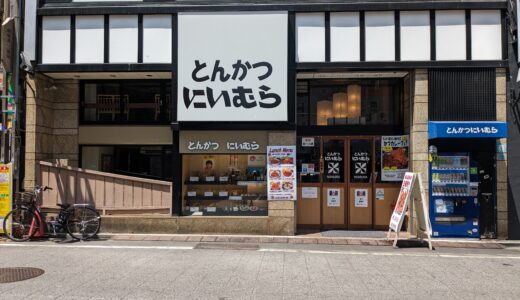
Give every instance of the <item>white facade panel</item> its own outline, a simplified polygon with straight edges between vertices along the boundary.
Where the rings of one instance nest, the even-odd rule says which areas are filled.
[[[143,63],[171,63],[172,57],[172,19],[171,15],[143,15]]]
[[[502,59],[502,43],[501,20],[501,14],[499,10],[471,10],[471,52],[472,60],[498,60]]]
[[[23,50],[26,55],[29,56],[30,60],[36,60],[36,21],[37,1],[25,1],[24,16],[23,21],[24,19],[24,41]]]
[[[431,59],[430,52],[430,15],[429,11],[402,11],[400,14],[400,38],[401,42],[400,47],[400,57],[402,61],[428,61]]]
[[[104,63],[104,16],[76,16],[76,63]]]
[[[331,61],[360,61],[360,18],[358,12],[339,12],[339,13],[330,13],[330,41]]]
[[[137,63],[138,53],[138,15],[111,15],[109,25],[110,30],[109,37],[109,63]]]
[[[70,38],[71,34],[70,29],[70,16],[46,16],[42,18],[42,64],[66,64],[70,63]]]
[[[296,33],[297,55],[296,60],[299,62],[325,62],[325,17],[324,13],[300,13],[296,15]]]
[[[385,11],[383,12],[365,12],[365,41],[366,61],[395,61],[395,16],[394,11]]]
[[[436,10],[435,14],[436,26],[436,60],[466,60],[466,39],[465,16],[465,10],[443,11]]]
[[[194,12],[178,13],[178,44],[183,46],[178,48],[177,120],[182,121],[288,121],[287,76],[287,63],[288,13],[275,11],[255,12]]]

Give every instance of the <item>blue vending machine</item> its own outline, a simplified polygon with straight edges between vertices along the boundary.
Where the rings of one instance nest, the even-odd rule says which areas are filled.
[[[480,209],[479,204],[478,173],[476,165],[471,161],[471,157],[469,153],[439,153],[437,157],[431,161],[429,169],[429,189],[430,217],[432,225],[432,236],[437,237],[467,237],[480,238],[479,225],[479,221]]]

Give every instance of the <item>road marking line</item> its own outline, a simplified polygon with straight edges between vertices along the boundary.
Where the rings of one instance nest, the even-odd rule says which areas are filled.
[[[501,256],[481,255],[460,255],[444,254],[440,254],[437,256],[448,258],[469,258],[488,259],[520,259],[520,257],[518,256]]]
[[[281,249],[264,248],[257,250],[263,252],[274,252],[297,253],[326,254],[347,255],[364,255],[381,256],[420,257],[429,257],[452,258],[465,258],[488,259],[520,259],[520,256],[503,256],[481,255],[464,255],[450,254],[426,253],[418,253],[378,252],[366,252],[344,251],[329,251],[309,250],[301,249],[297,250],[293,249]]]
[[[370,252],[348,251],[336,251],[316,250],[294,249],[260,248],[256,251],[262,252],[271,252],[294,253],[324,254],[345,255],[369,255],[376,256],[425,257],[452,258],[494,259],[509,259],[520,260],[520,256],[509,256],[477,255],[470,254],[468,255],[453,254],[425,253],[410,253],[388,252]],[[4,243],[6,244],[0,244],[0,247],[29,247],[50,248],[74,248],[97,249],[133,249],[156,250],[191,250],[195,249],[194,246],[145,246],[123,245],[60,245],[32,244]]]
[[[103,249],[148,249],[169,250],[191,250],[195,248],[192,246],[141,246],[119,245],[50,245],[20,244],[1,244],[0,247],[32,247],[55,248],[80,248]]]
[[[301,252],[301,251],[293,249],[274,249],[266,248],[262,248],[257,250],[260,252],[277,252],[292,253],[296,253]]]

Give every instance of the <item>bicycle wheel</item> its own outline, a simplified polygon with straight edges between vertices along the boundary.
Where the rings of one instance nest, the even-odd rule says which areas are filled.
[[[81,240],[86,240],[91,238],[97,234],[100,228],[101,218],[97,211],[90,207],[75,207],[69,211],[66,221],[66,227],[67,231],[74,239]]]
[[[29,240],[38,231],[40,227],[40,223],[38,219],[32,211],[24,207],[17,207],[8,213],[4,220],[3,225],[3,229],[6,236],[13,241],[20,242]]]

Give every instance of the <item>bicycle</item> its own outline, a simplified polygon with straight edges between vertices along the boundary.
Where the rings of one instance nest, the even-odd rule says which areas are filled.
[[[80,240],[86,240],[92,238],[98,233],[100,228],[101,218],[98,212],[87,204],[57,204],[60,208],[57,218],[47,221],[42,212],[40,206],[36,204],[42,192],[53,189],[49,187],[36,185],[34,189],[34,193],[15,193],[14,209],[9,212],[6,216],[3,223],[3,228],[4,232],[9,239],[19,242],[26,241],[34,237],[43,237],[52,229],[53,236],[57,236],[57,233],[65,230],[73,239]]]

